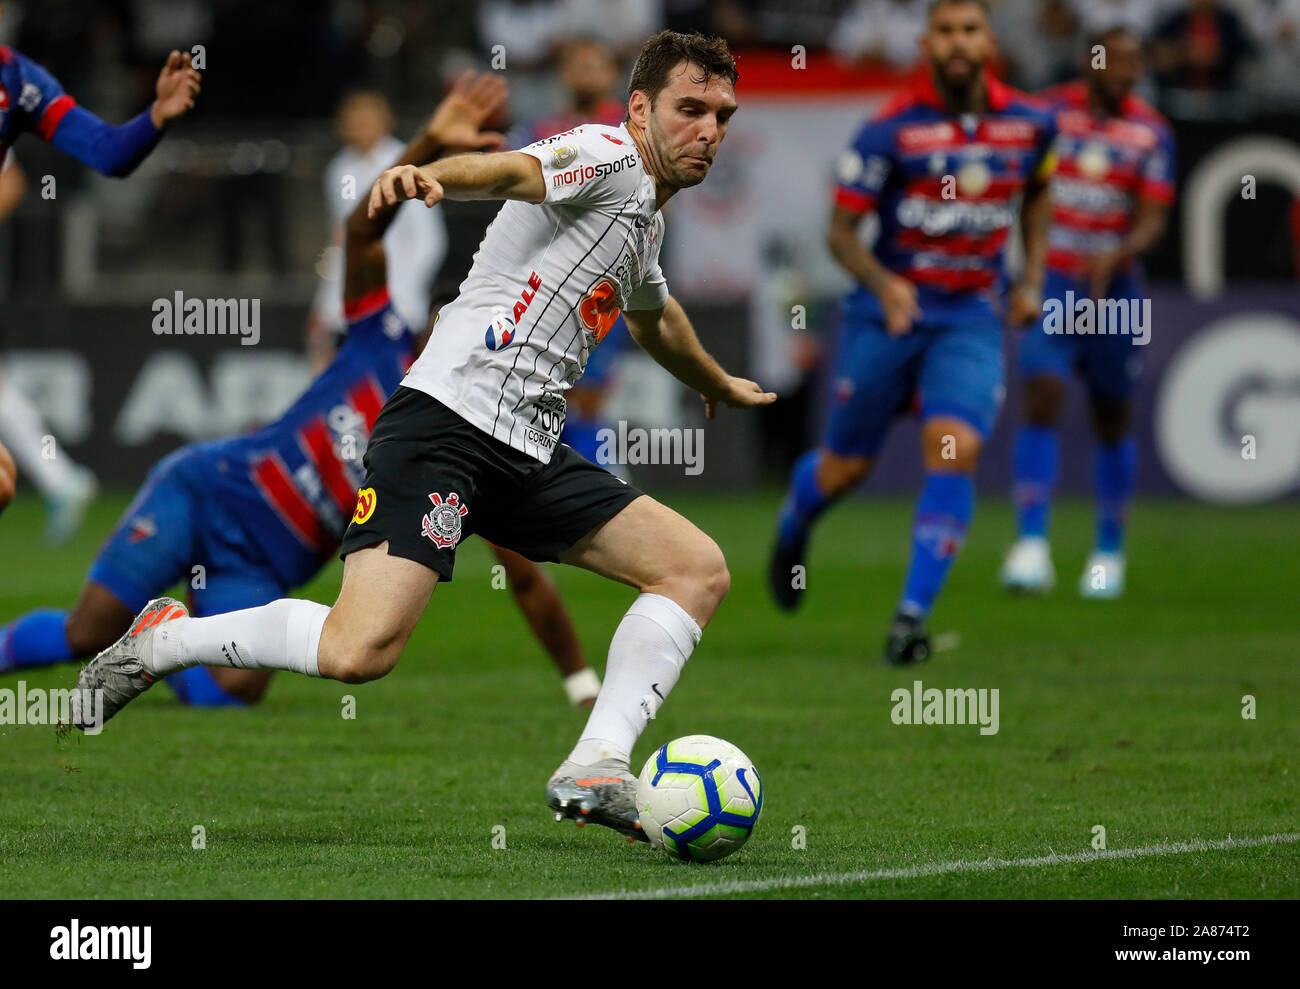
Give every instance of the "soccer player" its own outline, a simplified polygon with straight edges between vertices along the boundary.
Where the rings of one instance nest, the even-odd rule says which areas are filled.
[[[472,532],[535,560],[559,560],[628,584],[640,592],[611,639],[603,688],[579,741],[547,783],[547,802],[558,817],[603,824],[634,838],[641,835],[629,759],[635,741],[668,695],[730,584],[724,557],[714,541],[681,516],[555,442],[564,424],[565,391],[581,374],[587,357],[622,309],[634,338],[653,358],[703,397],[708,418],[723,404],[749,408],[776,400],[754,382],[731,376],[704,350],[682,308],[669,294],[657,259],[665,226],[660,210],[677,192],[705,180],[734,112],[735,63],[722,40],[664,31],[646,41],[630,78],[627,122],[619,128],[591,124],[547,138],[520,151],[454,157],[421,167],[405,166],[385,172],[370,194],[373,213],[386,217],[404,200],[505,198],[456,300],[442,308],[429,344],[379,416],[365,458],[366,478],[341,549],[345,562],[342,588],[333,609],[300,599],[199,619],[169,598],[150,602],[125,637],[82,670],[77,697],[98,689],[108,718],[163,676],[197,664],[292,671],[356,684],[391,671],[439,582],[452,579],[457,543]]]
[[[803,596],[805,552],[812,527],[819,515],[868,476],[894,416],[916,405],[920,415],[925,476],[912,530],[912,559],[883,654],[887,663],[904,666],[925,659],[930,651],[926,621],[972,518],[977,457],[994,424],[1003,391],[1001,292],[1004,245],[1016,217],[1015,198],[1023,193],[1020,220],[1027,255],[1023,280],[1010,295],[1005,319],[1016,326],[1039,314],[1054,125],[1049,114],[984,72],[995,48],[985,4],[976,0],[934,0],[922,44],[931,72],[916,88],[895,98],[864,126],[840,162],[828,240],[832,253],[859,285],[844,301],[842,337],[829,420],[821,447],[800,457],[792,473],[769,569],[769,586],[781,608],[794,609]],[[857,237],[860,220],[871,212],[879,219],[879,236],[870,250]]]
[[[196,614],[215,614],[265,604],[312,578],[334,551],[352,513],[361,472],[359,460],[380,407],[413,359],[416,340],[393,306],[388,290],[384,235],[392,216],[368,220],[364,198],[351,221],[344,292],[350,332],[331,364],[278,421],[243,438],[187,446],[157,465],[94,562],[80,599],[71,612],[51,609],[32,612],[0,629],[0,671],[30,668],[95,654],[121,637],[145,602],[179,580],[189,581]],[[565,689],[575,706],[590,706],[600,682],[583,659],[574,628],[556,588],[537,564],[499,549],[510,588],[533,629],[565,675]],[[477,80],[462,79],[400,160],[425,161],[451,149],[499,141],[499,135],[479,133],[478,126],[505,96],[499,77],[484,76]],[[203,707],[256,702],[268,686],[269,671],[194,667],[168,679],[182,701]]]
[[[192,67],[191,55],[172,51],[158,76],[153,104],[123,125],[111,126],[79,105],[43,67],[10,47],[0,45],[0,165],[21,134],[30,133],[109,177],[127,177],[157,144],[168,124],[192,110],[200,88],[201,74]],[[43,448],[47,431],[36,408],[16,387],[0,378],[0,431],[24,466],[24,471],[45,497],[48,505],[47,539],[56,544],[71,538],[97,488],[93,474],[73,462],[60,448],[52,458]],[[9,173],[9,183],[20,182],[21,172]],[[5,195],[10,209],[18,198]]]
[[[1006,588],[1023,592],[1047,592],[1056,584],[1048,539],[1051,497],[1058,470],[1059,444],[1057,429],[1066,381],[1072,372],[1080,376],[1088,393],[1094,432],[1093,469],[1096,504],[1095,542],[1077,586],[1086,599],[1116,598],[1125,584],[1124,539],[1136,475],[1136,442],[1131,433],[1132,403],[1149,326],[1136,336],[1135,318],[1143,313],[1140,259],[1162,237],[1174,191],[1174,146],[1168,122],[1132,92],[1143,71],[1141,43],[1127,28],[1105,30],[1090,40],[1084,77],[1042,94],[1054,111],[1060,132],[1057,144],[1058,169],[1051,183],[1052,218],[1044,298],[1058,302],[1055,330],[1074,330],[1074,305],[1080,300],[1098,300],[1096,324],[1088,334],[1048,332],[1048,315],[1026,334],[1020,348],[1019,367],[1024,384],[1022,422],[1015,435],[1013,490],[1019,537],[1007,555],[1000,578]]]

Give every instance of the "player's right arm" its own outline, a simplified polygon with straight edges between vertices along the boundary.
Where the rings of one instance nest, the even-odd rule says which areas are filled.
[[[468,72],[459,78],[423,129],[411,142],[387,174],[463,150],[499,146],[504,142],[500,134],[481,130],[482,125],[495,114],[507,97],[506,83],[497,75],[488,72],[478,76]],[[397,204],[373,208],[373,192],[371,199],[358,204],[349,217],[346,226],[344,300],[351,303],[386,285],[386,261],[382,240],[397,211]]]
[[[840,158],[832,212],[827,237],[828,247],[836,261],[860,284],[879,299],[885,317],[886,329],[890,335],[906,334],[920,315],[915,284],[887,268],[859,239],[858,230],[863,217],[876,210],[877,200],[892,172],[892,159],[889,153],[892,132],[887,125],[873,121],[864,126],[850,147]]]
[[[546,199],[546,190],[541,163],[529,154],[511,151],[484,155],[461,155],[422,166],[404,165],[386,171],[374,185],[369,202],[370,216],[385,207],[410,199],[420,199],[430,208],[444,199],[462,200],[516,200],[538,205]]]

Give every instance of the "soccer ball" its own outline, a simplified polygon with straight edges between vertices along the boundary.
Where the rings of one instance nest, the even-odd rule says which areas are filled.
[[[673,740],[660,747],[645,764],[638,781],[637,804],[641,825],[652,845],[688,862],[718,860],[738,850],[747,840],[757,822],[763,804],[763,788],[758,773],[742,751],[722,739],[706,735],[692,735]]]

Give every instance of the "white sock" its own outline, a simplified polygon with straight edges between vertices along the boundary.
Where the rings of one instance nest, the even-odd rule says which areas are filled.
[[[645,592],[637,598],[616,629],[610,645],[604,681],[582,736],[568,760],[584,766],[609,758],[627,765],[634,744],[676,683],[702,632],[692,617],[670,598]]]
[[[0,437],[10,451],[22,475],[26,475],[39,492],[46,498],[55,498],[77,486],[74,461],[53,440],[33,403],[11,382],[2,382],[0,386]],[[46,439],[48,435],[52,444],[47,452]]]
[[[318,649],[324,622],[330,611],[326,605],[299,599],[280,599],[264,606],[203,618],[184,618],[160,625],[154,636],[149,664],[152,672],[162,676],[196,665],[220,666],[242,669],[262,669],[285,670],[319,678]]]

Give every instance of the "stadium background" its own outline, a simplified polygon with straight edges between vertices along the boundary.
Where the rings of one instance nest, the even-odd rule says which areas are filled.
[[[401,139],[421,123],[450,79],[468,66],[503,68],[511,87],[510,124],[517,126],[554,111],[565,98],[554,70],[556,51],[574,37],[597,37],[613,48],[622,65],[616,99],[639,41],[659,26],[720,31],[739,51],[741,111],[709,181],[670,205],[665,262],[669,282],[716,354],[787,396],[766,416],[725,415],[709,429],[703,476],[686,478],[680,468],[641,470],[637,478],[654,487],[746,488],[782,477],[789,462],[816,434],[825,368],[834,346],[836,298],[847,285],[823,245],[833,161],[863,117],[913,75],[925,0],[594,0],[264,3],[241,0],[5,2],[0,36],[48,67],[85,106],[116,122],[146,104],[157,67],[171,48],[203,47],[205,82],[198,110],[175,128],[129,182],[108,181],[29,138],[16,148],[28,192],[0,233],[0,368],[39,405],[53,433],[110,488],[130,489],[159,456],[185,441],[244,431],[272,417],[308,378],[304,333],[332,248],[323,176],[340,145],[333,114],[349,91],[375,88],[391,101]],[[1222,3],[1217,54],[1208,68],[1169,67],[1147,79],[1142,93],[1172,118],[1178,146],[1179,195],[1170,232],[1148,263],[1155,324],[1138,409],[1142,490],[1248,503],[1293,493],[1300,478],[1300,85],[1300,2]],[[1156,56],[1188,47],[1176,30],[1186,0],[1003,0],[992,4],[1004,78],[1031,91],[1072,76],[1089,31],[1116,21],[1137,26]],[[647,426],[703,425],[697,401],[637,354],[626,353],[607,415]],[[164,337],[152,333],[153,301],[184,296],[259,300],[260,343],[248,348],[235,337]],[[869,491],[911,491],[919,473],[913,425],[896,429]],[[998,431],[980,468],[985,494],[1009,489],[1009,435],[1018,400],[1013,376]],[[1089,489],[1087,457],[1066,457],[1061,485],[1067,493]],[[1067,450],[1086,439],[1083,401],[1074,391],[1065,428]],[[1258,462],[1239,455],[1245,433],[1258,439]],[[1256,199],[1241,196],[1244,175],[1257,176]],[[1219,331],[1246,345],[1215,351]],[[1195,229],[1222,230],[1221,244]]]

